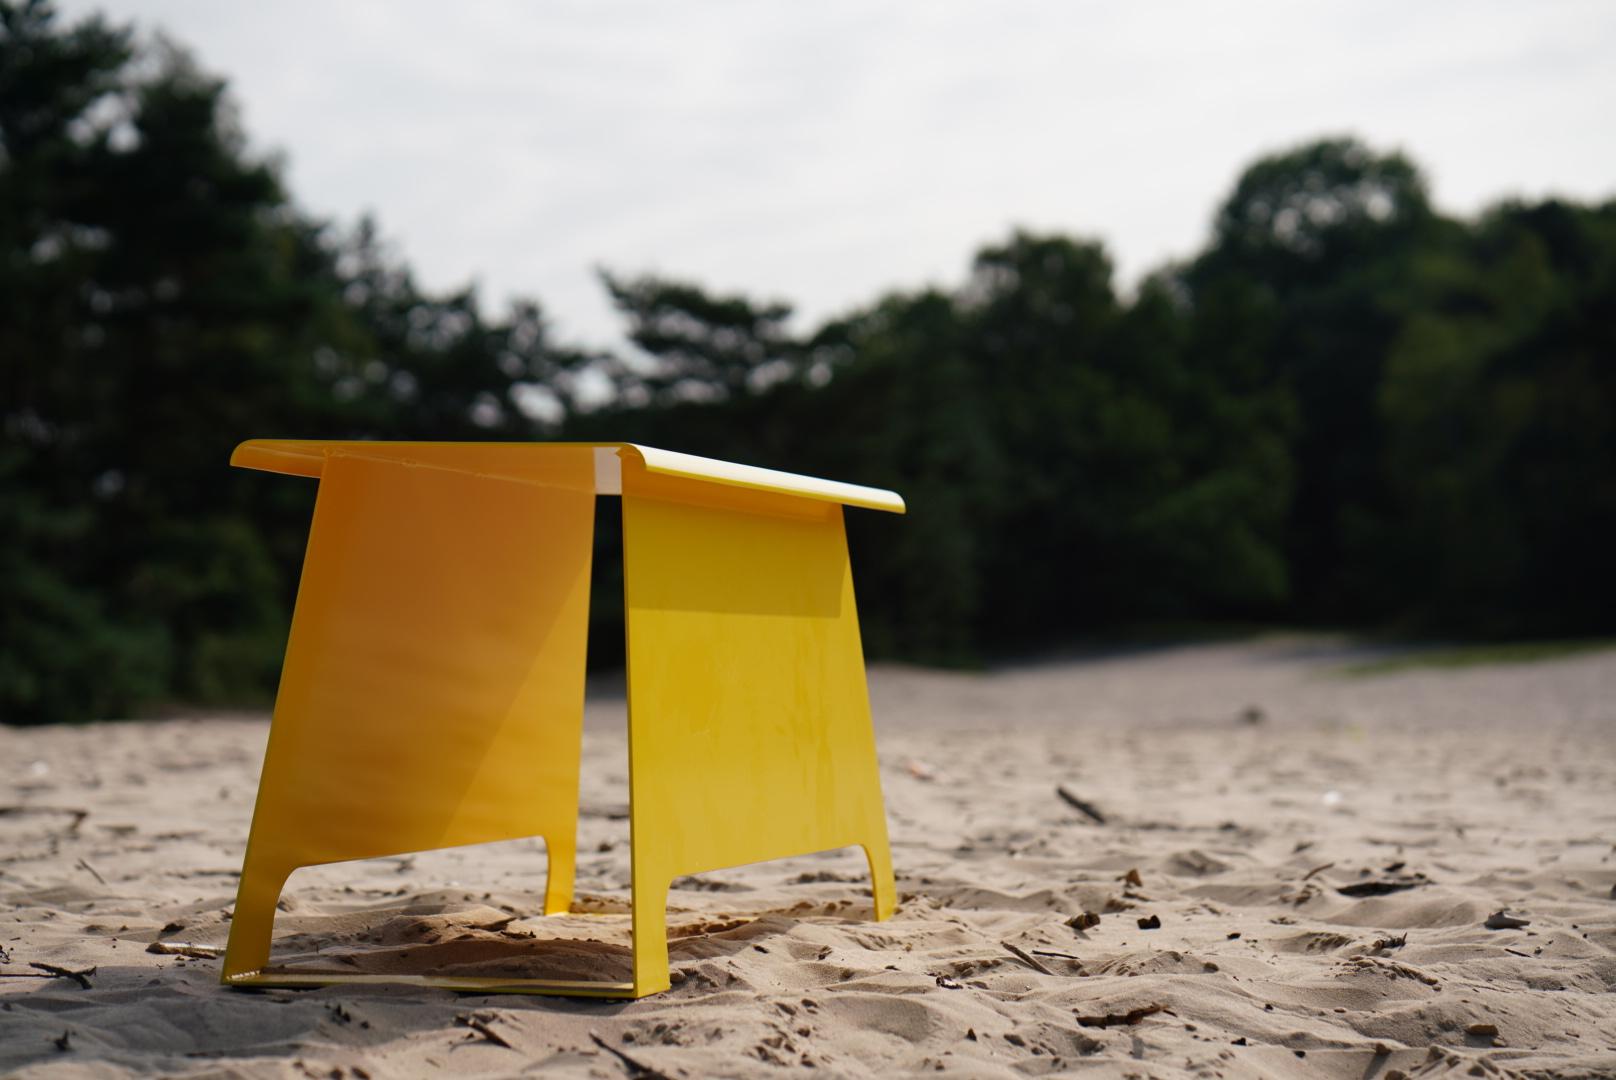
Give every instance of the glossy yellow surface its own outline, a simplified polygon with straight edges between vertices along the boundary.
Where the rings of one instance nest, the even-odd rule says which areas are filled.
[[[628,443],[577,444],[312,441],[265,439],[241,443],[231,458],[235,466],[318,478],[330,455],[358,456],[523,480],[546,475],[556,450],[575,451],[586,448],[598,450],[597,467],[603,454],[615,459],[624,452],[649,474],[701,481],[717,485],[900,513],[906,511],[902,498],[891,491],[743,465]],[[603,483],[597,471],[596,493],[619,494],[617,482]]]
[[[842,516],[842,502],[902,512],[903,500],[887,492],[619,444],[328,443],[261,439],[240,446],[232,463],[320,479],[320,488],[224,968],[227,984],[290,986],[397,980],[454,989],[638,997],[669,986],[664,907],[668,886],[678,875],[858,844],[871,865],[876,919],[890,915],[895,897]],[[633,983],[282,972],[267,967],[274,910],[287,876],[297,867],[529,836],[543,836],[550,860],[544,911],[565,912],[571,900],[594,497],[597,491],[622,492],[628,643],[630,798],[634,965]]]

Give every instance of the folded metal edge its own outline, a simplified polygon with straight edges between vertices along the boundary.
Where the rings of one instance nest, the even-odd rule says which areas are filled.
[[[794,496],[900,514],[907,512],[903,498],[893,491],[713,459],[631,443],[536,443],[528,444],[505,444],[513,447],[592,446],[595,450],[595,479],[597,494],[621,494],[621,453],[631,453],[639,457],[649,472],[694,480]],[[355,448],[359,443],[336,440],[299,440],[253,439],[238,444],[229,460],[232,466],[319,478],[329,451]]]
[[[650,472],[837,503],[869,509],[902,514],[907,511],[903,497],[892,491],[758,467],[738,464],[635,444],[622,444],[640,457]]]

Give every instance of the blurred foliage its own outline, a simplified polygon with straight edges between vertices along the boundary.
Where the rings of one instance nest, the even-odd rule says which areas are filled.
[[[273,694],[314,488],[229,470],[229,450],[244,436],[624,440],[894,488],[909,499],[910,516],[848,515],[869,653],[953,665],[1145,622],[1287,620],[1475,636],[1596,634],[1616,629],[1616,577],[1607,570],[1616,523],[1616,204],[1506,203],[1469,222],[1438,214],[1414,163],[1348,139],[1325,139],[1255,162],[1217,213],[1207,250],[1121,294],[1098,243],[1020,232],[979,252],[959,289],[893,294],[816,328],[800,329],[787,303],[715,294],[692,282],[602,272],[633,349],[605,355],[558,344],[536,303],[487,314],[472,290],[436,296],[419,288],[368,221],[343,231],[304,215],[236,127],[224,86],[176,48],[92,18],[68,25],[47,2],[0,3],[0,721],[30,722],[123,715],[171,702],[260,703]],[[621,660],[614,505],[603,499],[592,656]]]
[[[93,18],[68,27],[47,3],[0,3],[0,578],[0,719],[19,722],[122,714],[156,701],[257,702],[272,694],[314,492],[304,485],[272,484],[221,466],[244,433],[356,437],[525,438],[534,428],[519,402],[532,395],[557,407],[566,372],[582,358],[550,346],[543,316],[530,304],[490,322],[470,293],[428,297],[385,252],[370,225],[340,236],[292,208],[273,168],[247,151],[219,81],[201,73],[182,52],[163,42],[137,51],[130,33]]]

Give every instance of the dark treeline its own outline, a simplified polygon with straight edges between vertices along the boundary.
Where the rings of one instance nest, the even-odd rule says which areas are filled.
[[[956,664],[1154,621],[1280,621],[1475,636],[1582,635],[1616,628],[1616,204],[1504,203],[1471,221],[1439,214],[1412,162],[1347,139],[1321,140],[1252,164],[1217,213],[1207,249],[1122,294],[1098,242],[1022,232],[978,252],[960,288],[891,294],[821,327],[799,330],[787,306],[655,278],[603,274],[635,347],[615,355],[558,343],[536,303],[490,315],[472,292],[423,291],[368,224],[339,230],[296,209],[271,163],[249,150],[220,83],[176,49],[93,19],[69,25],[45,3],[0,3],[0,720],[30,722],[121,715],[166,702],[260,703],[273,693],[314,487],[227,469],[229,450],[245,436],[626,440],[894,488],[910,500],[908,519],[850,513],[866,642],[871,654]],[[608,664],[621,647],[620,616],[604,603],[592,648]],[[615,542],[615,521],[601,514],[602,544]]]

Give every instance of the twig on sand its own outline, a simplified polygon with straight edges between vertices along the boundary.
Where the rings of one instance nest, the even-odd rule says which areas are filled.
[[[1107,822],[1107,818],[1095,805],[1083,799],[1071,791],[1064,785],[1058,785],[1055,792],[1063,801],[1089,818],[1097,824],[1104,826]]]
[[[31,962],[30,966],[48,974],[40,977],[59,977],[72,979],[86,989],[92,987],[88,978],[96,973],[97,968],[93,967],[79,971],[75,971],[55,965],[39,962]]]
[[[1032,955],[1037,956],[1042,956],[1065,959],[1081,963],[1081,958],[1075,955],[1055,950],[1031,950]]]
[[[460,1014],[455,1017],[456,1023],[470,1029],[485,1040],[507,1049],[516,1049],[513,1045],[497,1032],[484,1020],[474,1014]]]
[[[1158,1003],[1140,1007],[1124,1013],[1110,1013],[1093,1016],[1084,1016],[1080,1015],[1076,1018],[1080,1026],[1105,1028],[1113,1026],[1136,1025],[1148,1016],[1169,1011],[1166,1005]]]
[[[1033,956],[1012,943],[1006,941],[1001,943],[1004,948],[1014,956],[1036,971],[1046,975],[1056,975],[1048,967],[1044,965]]]
[[[0,805],[0,816],[32,814],[65,814],[73,816],[73,820],[68,827],[68,832],[76,832],[82,823],[89,816],[90,811],[84,808],[16,805]]]
[[[607,1043],[598,1033],[591,1031],[589,1034],[591,1039],[596,1045],[622,1062],[630,1071],[631,1076],[648,1080],[674,1080],[669,1075],[636,1059],[619,1049]]]
[[[168,942],[154,941],[147,945],[146,952],[164,955],[176,955],[201,959],[214,959],[220,957],[225,950],[219,946],[178,942]]]
[[[75,865],[91,874],[101,886],[105,887],[107,883],[103,876],[90,864],[84,858],[80,857]]]
[[[1336,865],[1333,861],[1313,868],[1303,875],[1301,881],[1306,882],[1316,875],[1323,871],[1331,868]]]
[[[1430,883],[1421,876],[1416,874],[1414,879],[1406,880],[1372,880],[1353,883],[1337,888],[1339,894],[1355,898],[1377,897],[1415,888]]]

